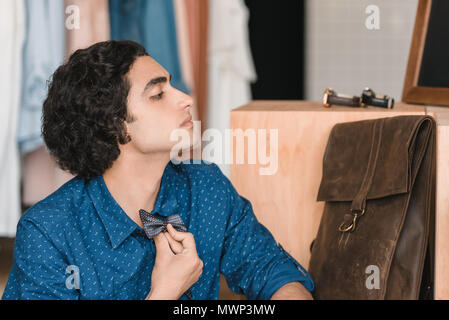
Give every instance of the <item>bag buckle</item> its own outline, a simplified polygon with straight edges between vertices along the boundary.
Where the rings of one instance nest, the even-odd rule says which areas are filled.
[[[338,229],[342,232],[352,232],[355,230],[356,226],[357,219],[361,216],[363,216],[365,212],[365,208],[360,209],[362,210],[354,210],[350,209],[350,210],[352,214],[352,218],[350,222],[348,223],[347,219],[341,223]]]

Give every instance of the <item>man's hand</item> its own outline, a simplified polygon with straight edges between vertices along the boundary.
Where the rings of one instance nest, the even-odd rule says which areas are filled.
[[[188,232],[180,232],[176,230],[169,223],[167,227],[168,233],[162,232],[153,238],[156,246],[156,257],[151,279],[151,290],[147,297],[148,300],[176,300],[195,283],[197,282],[202,272],[203,264],[202,260],[198,257],[193,234]]]

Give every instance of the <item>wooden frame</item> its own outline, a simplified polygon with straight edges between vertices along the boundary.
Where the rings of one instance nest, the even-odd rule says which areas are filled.
[[[402,101],[409,103],[413,103],[431,105],[438,105],[449,106],[449,88],[441,87],[428,87],[418,86],[418,80],[427,33],[429,18],[432,6],[432,0],[419,0],[410,50],[407,68],[402,95]]]

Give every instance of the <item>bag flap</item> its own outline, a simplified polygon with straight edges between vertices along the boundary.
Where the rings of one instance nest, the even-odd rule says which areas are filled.
[[[336,124],[331,131],[323,159],[323,173],[317,197],[317,201],[352,201],[361,187],[368,165],[369,160],[374,161],[374,173],[366,199],[380,198],[392,195],[409,192],[411,187],[411,164],[416,151],[416,130],[418,126],[428,116],[397,116],[393,117]],[[370,158],[374,141],[373,137],[380,140],[376,156]],[[375,136],[375,121],[383,121],[380,135]]]

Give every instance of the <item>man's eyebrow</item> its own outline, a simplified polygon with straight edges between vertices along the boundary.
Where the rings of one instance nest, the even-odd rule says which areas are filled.
[[[167,82],[167,77],[163,76],[161,77],[159,77],[151,79],[145,86],[143,90],[142,95],[148,90],[154,86],[155,85],[160,83],[164,83]],[[171,81],[172,77],[171,73],[170,75],[169,73],[169,81]]]

